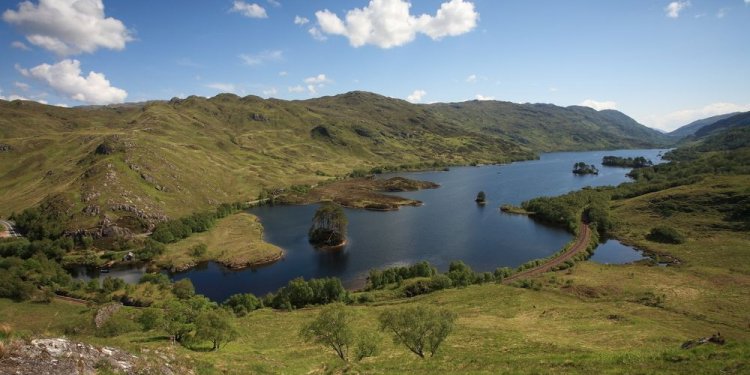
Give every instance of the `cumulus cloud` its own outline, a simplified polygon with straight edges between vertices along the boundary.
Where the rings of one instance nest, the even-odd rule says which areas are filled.
[[[309,21],[309,19],[305,17],[297,16],[295,16],[294,20],[294,24],[299,25],[304,25],[308,23]]]
[[[328,38],[321,32],[321,30],[316,27],[313,27],[308,30],[308,32],[313,38],[314,39],[320,41],[324,41]]]
[[[309,77],[304,79],[304,82],[307,84],[320,85],[329,83],[332,81],[328,78],[327,78],[325,74],[319,74],[316,76]]]
[[[598,111],[608,109],[616,109],[617,104],[613,101],[599,101],[588,99],[583,101],[580,105],[592,108]]]
[[[60,94],[74,100],[90,104],[108,104],[124,102],[128,94],[125,90],[112,86],[104,74],[90,71],[86,77],[81,74],[80,62],[76,60],[65,59],[55,64],[42,64],[30,69],[19,68],[20,73],[26,77],[35,79],[46,84]]]
[[[28,91],[30,87],[31,86],[27,84],[22,82],[14,82],[14,85],[19,89],[23,91]]]
[[[406,100],[413,103],[417,103],[421,102],[422,98],[427,95],[427,92],[424,90],[417,89],[419,90],[414,90],[411,94],[407,96]]]
[[[281,5],[281,3],[279,1],[275,0],[267,0],[268,3],[275,7],[280,7]]]
[[[235,0],[232,7],[230,11],[239,13],[246,17],[253,18],[266,18],[268,17],[265,9],[261,6],[255,3],[250,4],[245,2],[241,0]]]
[[[271,87],[273,88],[267,89],[262,91],[263,96],[267,97],[271,97],[277,94],[278,92],[278,91],[275,87]]]
[[[681,126],[685,125],[697,120],[718,115],[735,112],[741,112],[750,111],[750,103],[746,104],[740,104],[723,102],[709,104],[700,108],[684,109],[661,115],[653,115],[648,117],[645,122],[650,125],[662,130],[669,131],[676,129]]]
[[[214,82],[216,83],[211,83],[206,85],[206,87],[217,90],[221,92],[230,93],[236,92],[236,88],[234,84],[228,83]]]
[[[20,41],[14,41],[11,43],[11,47],[22,50],[26,51],[30,51],[31,49],[24,43]]]
[[[51,51],[61,56],[73,55],[85,52],[90,54],[100,48],[106,48],[116,50],[121,50],[125,48],[126,43],[133,40],[130,33],[121,21],[111,17],[105,17],[103,4],[101,0],[40,0],[38,5],[28,1],[24,1],[19,4],[17,11],[7,9],[2,16],[4,21],[15,26],[25,35],[28,42]]]
[[[239,57],[243,60],[244,64],[252,66],[255,65],[259,65],[268,62],[279,61],[283,60],[283,52],[279,50],[273,50],[269,51],[264,51],[254,55],[248,54],[241,54]]]
[[[674,18],[679,18],[680,12],[691,5],[690,1],[686,0],[674,1],[669,3],[664,9],[665,13],[666,13],[667,17]]]
[[[477,80],[477,76],[474,74],[472,74],[468,76],[465,81],[468,83],[475,83]]]
[[[495,97],[491,96],[486,96],[479,94],[478,93],[475,97],[476,100],[483,101],[495,100]]]
[[[14,100],[35,101],[36,101],[43,104],[48,104],[47,101],[38,99],[34,99],[15,94],[7,95],[8,96],[2,95],[3,91],[4,90],[0,89],[0,100],[12,101]]]
[[[424,34],[435,40],[448,36],[457,36],[468,32],[475,28],[480,15],[475,10],[473,3],[463,0],[452,0],[442,3],[435,15],[424,14],[417,16],[410,14],[411,3],[407,0],[371,0],[365,8],[356,8],[347,12],[344,21],[334,13],[326,9],[315,13],[320,31],[327,34],[345,36],[353,47],[359,47],[370,43],[381,48],[390,48],[403,45],[414,40],[418,33]]]

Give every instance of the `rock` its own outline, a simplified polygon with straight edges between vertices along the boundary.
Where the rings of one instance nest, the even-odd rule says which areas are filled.
[[[94,319],[95,324],[97,328],[101,328],[111,317],[113,315],[121,308],[122,308],[123,304],[119,303],[110,303],[103,306],[98,310]]]
[[[34,339],[29,343],[16,342],[11,353],[0,362],[0,374],[64,375],[96,374],[106,369],[106,373],[135,374],[195,374],[192,369],[180,368],[162,359],[158,360],[138,357],[119,349],[110,347],[100,347],[78,342],[74,342],[61,338]]]
[[[12,146],[7,144],[0,144],[0,152],[8,152],[13,150]]]

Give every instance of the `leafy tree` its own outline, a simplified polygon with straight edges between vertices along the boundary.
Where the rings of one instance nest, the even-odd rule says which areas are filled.
[[[315,213],[309,233],[309,239],[311,243],[317,246],[337,246],[341,244],[345,241],[348,221],[341,207],[331,202],[327,202],[322,204]]]
[[[431,357],[435,354],[441,344],[452,330],[456,316],[451,311],[425,306],[412,306],[384,311],[379,318],[381,330],[388,331],[393,334],[394,343],[405,345],[408,349],[422,358],[425,356],[425,351],[429,352]]]
[[[195,326],[194,324],[197,311],[194,311],[189,304],[178,300],[169,300],[164,307],[163,329],[176,341],[181,342],[186,336],[188,334],[194,330]]]
[[[197,316],[196,325],[195,339],[201,341],[210,341],[212,344],[212,350],[217,350],[223,345],[236,339],[238,334],[232,323],[231,317],[227,311],[222,309],[209,309],[202,312]]]
[[[380,353],[380,349],[379,344],[381,340],[380,336],[374,332],[364,332],[358,336],[355,348],[356,361],[360,361],[365,358],[369,357],[373,357]]]
[[[337,303],[325,306],[316,318],[302,327],[299,334],[305,341],[312,342],[332,348],[343,361],[348,361],[348,354],[349,346],[354,342],[354,335],[350,327],[352,317],[350,313],[343,304]]]
[[[461,261],[452,261],[449,266],[448,276],[451,280],[453,285],[458,287],[462,287],[467,286],[474,283],[476,278],[474,273],[469,266]]]
[[[172,291],[175,296],[180,299],[189,299],[195,295],[195,289],[192,282],[189,278],[184,278],[174,283],[172,287]]]
[[[163,326],[164,322],[164,314],[161,309],[153,308],[144,308],[138,318],[138,323],[140,323],[144,331],[152,330],[158,327]]]
[[[240,317],[245,315],[252,311],[262,307],[261,301],[254,295],[250,293],[245,294],[235,294],[230,297],[222,304],[232,310],[236,316]]]

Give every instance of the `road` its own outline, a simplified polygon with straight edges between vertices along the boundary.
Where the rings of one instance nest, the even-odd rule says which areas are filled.
[[[547,272],[566,261],[572,259],[577,254],[587,248],[591,237],[591,231],[588,225],[582,223],[580,231],[575,242],[567,251],[560,255],[539,266],[514,274],[502,281],[505,284],[524,278]]]
[[[1,220],[0,221],[0,225],[2,225],[5,229],[4,231],[0,232],[0,237],[6,238],[9,237],[21,237],[21,236],[15,229],[15,223],[11,221]]]

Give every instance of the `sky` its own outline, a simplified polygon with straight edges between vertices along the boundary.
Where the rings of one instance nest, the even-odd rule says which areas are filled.
[[[551,103],[562,106],[585,105],[597,109],[618,109],[648,126],[669,131],[692,121],[721,113],[750,110],[750,0],[632,0],[624,1],[586,0],[209,0],[6,0],[0,3],[0,100],[26,99],[54,105],[69,106],[162,100],[193,95],[210,97],[222,92],[296,100],[362,90],[419,103],[498,100],[520,103]]]

